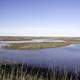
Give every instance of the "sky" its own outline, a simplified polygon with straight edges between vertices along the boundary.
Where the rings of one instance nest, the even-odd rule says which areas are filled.
[[[8,36],[6,35],[10,36],[14,35],[33,36],[80,36],[80,0],[0,0],[0,36]]]

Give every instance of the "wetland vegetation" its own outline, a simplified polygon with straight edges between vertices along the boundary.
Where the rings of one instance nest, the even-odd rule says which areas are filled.
[[[55,41],[55,40],[51,42],[46,41],[48,42],[44,41],[42,42],[37,42],[29,43],[31,42],[27,43],[11,43],[10,45],[2,46],[7,49],[11,49],[24,50],[37,49],[51,48],[61,47],[62,46],[66,46],[72,44],[80,44],[80,38],[76,38],[76,37],[71,38],[67,37],[69,38],[61,37],[62,38],[57,38],[57,40],[63,40],[61,42]],[[49,39],[49,37],[45,38],[46,37],[42,38],[40,39]],[[37,38],[37,40],[39,39],[41,38]]]
[[[22,50],[26,50],[35,49],[39,49],[50,48],[54,48],[64,46],[69,45],[69,43],[61,42],[42,42],[40,43],[19,43],[21,44],[15,43],[14,45],[14,43],[7,46],[4,46],[4,48],[9,49],[13,49]]]
[[[79,71],[76,70],[75,72],[71,71],[67,71],[66,69],[62,70],[54,69],[55,68],[50,69],[46,68],[42,68],[38,67],[30,66],[26,64],[0,64],[0,80],[80,80],[80,71],[78,70]]]

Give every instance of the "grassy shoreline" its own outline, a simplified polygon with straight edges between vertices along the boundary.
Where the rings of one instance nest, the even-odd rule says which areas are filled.
[[[41,49],[50,48],[54,48],[64,46],[70,45],[70,43],[66,42],[42,42],[40,43],[19,43],[18,45],[18,43],[7,45],[9,46],[4,46],[4,48],[9,49],[23,50],[27,50],[36,49]]]
[[[72,44],[80,44],[80,38],[60,38],[58,39],[64,41],[62,42],[41,42],[27,43],[10,43],[10,45],[3,46],[3,48],[9,49],[20,50],[26,50],[39,49],[52,48],[60,47],[65,46]]]

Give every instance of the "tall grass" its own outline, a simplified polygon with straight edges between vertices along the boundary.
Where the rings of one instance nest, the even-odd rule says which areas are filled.
[[[73,72],[73,71],[60,70],[60,71],[56,69],[52,68],[54,69],[43,68],[39,67],[28,66],[30,65],[24,64],[0,64],[0,80],[80,80],[80,72],[76,70],[76,71]]]

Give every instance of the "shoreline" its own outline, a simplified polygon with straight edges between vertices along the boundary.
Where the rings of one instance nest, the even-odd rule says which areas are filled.
[[[39,42],[39,41],[35,41],[31,43],[28,42],[28,43],[25,43],[24,41],[20,43],[9,43],[9,44],[5,45],[2,46],[2,48],[5,48],[5,49],[12,49],[12,50],[34,50],[35,49],[57,48],[57,47],[63,47],[63,46],[67,46],[72,44],[80,44],[80,38],[58,38],[56,40],[58,40],[58,41],[61,40],[62,42],[58,42],[57,41],[55,42],[54,37],[53,40],[54,42],[46,42],[47,39],[46,38],[37,38],[37,40],[39,39],[40,40],[46,39],[45,41],[41,41]],[[35,39],[35,37],[33,39]],[[49,38],[48,39],[49,39]]]
[[[40,43],[28,43],[24,44],[26,43],[15,44],[11,44],[7,46],[2,47],[8,49],[21,50],[28,50],[41,49],[51,48],[55,48],[65,46],[70,45],[70,43],[64,42],[42,42]]]

